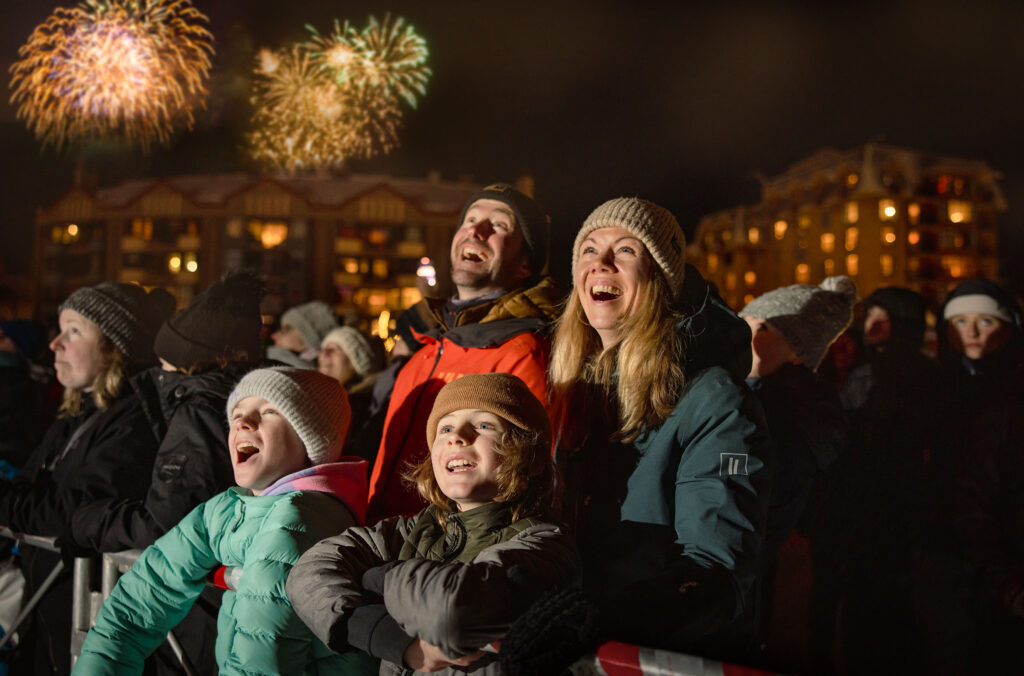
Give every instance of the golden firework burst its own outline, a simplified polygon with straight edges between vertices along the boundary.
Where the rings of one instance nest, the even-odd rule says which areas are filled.
[[[179,127],[192,128],[195,107],[202,106],[206,93],[205,84],[211,65],[213,37],[205,25],[209,20],[187,0],[88,0],[72,8],[57,8],[31,35],[19,51],[20,60],[11,65],[11,103],[17,105],[17,114],[43,143],[58,146],[99,137],[124,141],[148,151],[153,142],[168,143],[173,132]]]

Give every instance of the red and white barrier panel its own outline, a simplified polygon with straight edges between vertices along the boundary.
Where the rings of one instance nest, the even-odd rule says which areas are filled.
[[[701,657],[639,646],[633,644],[611,641],[601,645],[594,656],[582,659],[572,666],[570,672],[576,676],[772,676],[772,672],[709,660]]]

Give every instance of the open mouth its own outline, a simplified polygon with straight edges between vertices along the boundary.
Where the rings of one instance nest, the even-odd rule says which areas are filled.
[[[453,459],[448,462],[445,469],[450,473],[455,473],[468,471],[475,468],[476,464],[464,459]]]
[[[484,262],[488,260],[488,256],[486,252],[477,248],[468,246],[463,248],[462,253],[462,260],[473,262]]]
[[[591,288],[590,293],[593,300],[598,301],[609,301],[614,300],[622,295],[622,290],[614,286],[603,284],[597,284]]]
[[[254,445],[248,442],[242,442],[236,446],[237,463],[243,464],[256,454],[259,453],[259,449]]]

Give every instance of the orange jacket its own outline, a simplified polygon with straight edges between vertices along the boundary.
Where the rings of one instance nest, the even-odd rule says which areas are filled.
[[[385,419],[381,440],[370,481],[368,521],[372,522],[388,516],[415,514],[426,505],[415,490],[402,481],[401,475],[427,455],[426,423],[438,392],[448,382],[468,373],[506,372],[520,377],[543,403],[547,401],[547,373],[549,342],[542,334],[555,314],[555,292],[551,280],[544,280],[536,286],[511,292],[488,304],[476,306],[457,316],[452,329],[444,325],[436,302],[423,301],[418,311],[429,311],[437,326],[426,333],[416,335],[422,346],[399,371],[392,392]]]

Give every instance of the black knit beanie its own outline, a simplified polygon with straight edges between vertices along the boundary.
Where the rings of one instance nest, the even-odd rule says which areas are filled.
[[[237,350],[244,350],[250,360],[257,360],[260,349],[259,338],[261,319],[259,304],[265,290],[258,276],[252,271],[228,272],[196,297],[189,306],[164,323],[157,334],[154,349],[156,355],[178,368],[204,367],[215,363],[218,358]]]
[[[175,298],[164,289],[157,287],[149,291],[136,284],[106,282],[90,287],[83,287],[72,293],[59,309],[76,311],[97,326],[103,335],[111,341],[123,354],[129,364],[137,366],[154,362],[153,341],[159,326],[174,312]]]
[[[467,212],[474,202],[483,199],[489,199],[501,202],[510,207],[523,234],[527,246],[531,277],[538,277],[545,273],[547,267],[550,232],[550,219],[538,202],[507,183],[496,183],[487,186],[467,200],[457,224],[460,228]]]
[[[888,313],[892,328],[892,333],[889,344],[899,349],[918,350],[923,343],[926,326],[926,306],[923,297],[915,291],[901,287],[891,286],[877,289],[864,300],[865,312],[873,306],[879,306]]]

